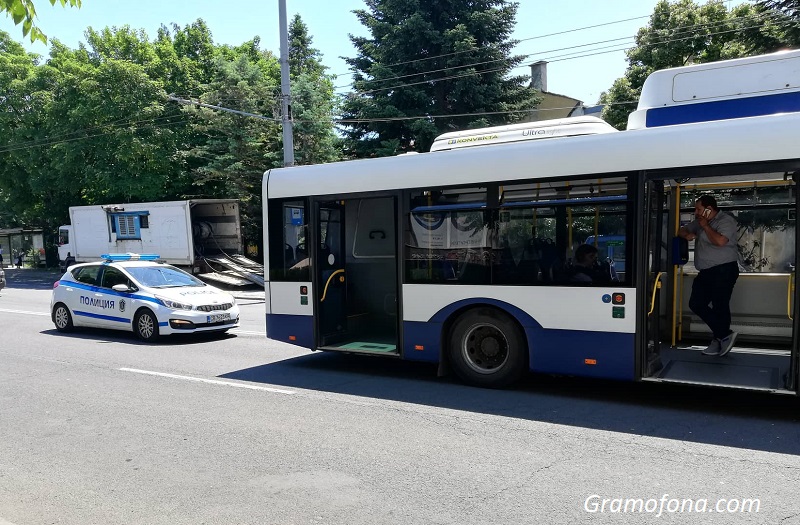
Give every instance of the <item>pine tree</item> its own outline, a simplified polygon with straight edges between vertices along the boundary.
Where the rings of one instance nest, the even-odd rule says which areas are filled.
[[[322,65],[320,52],[312,46],[312,38],[299,15],[295,15],[289,27],[289,58],[291,82],[295,159],[295,164],[315,164],[335,161],[341,158],[340,148],[334,131],[333,118],[335,107],[335,99],[333,91],[333,76],[326,74],[327,67]]]
[[[756,5],[765,9],[770,9],[779,11],[787,17],[786,21],[782,25],[786,33],[787,44],[795,46],[800,45],[800,0],[759,0]]]
[[[503,0],[439,0],[435,2],[412,0],[401,2],[389,0],[366,0],[367,9],[353,11],[369,30],[372,37],[350,37],[357,50],[358,57],[346,59],[354,73],[354,89],[343,102],[343,119],[352,121],[344,125],[349,155],[358,157],[394,154],[406,151],[427,151],[435,137],[444,132],[519,121],[533,109],[537,102],[534,90],[528,86],[528,76],[508,76],[524,57],[511,55],[515,41],[509,39],[514,26],[517,4]]]

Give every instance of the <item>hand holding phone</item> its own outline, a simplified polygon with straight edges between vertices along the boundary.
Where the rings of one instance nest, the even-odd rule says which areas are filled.
[[[707,207],[703,210],[702,215],[703,217],[707,219],[710,217],[712,211],[710,207]]]

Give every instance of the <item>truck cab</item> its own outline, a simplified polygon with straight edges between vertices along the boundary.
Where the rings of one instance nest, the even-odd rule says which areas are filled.
[[[58,234],[58,252],[59,266],[62,271],[66,271],[68,267],[76,262],[74,257],[75,249],[71,242],[72,240],[72,226],[68,225],[63,225],[59,227]]]

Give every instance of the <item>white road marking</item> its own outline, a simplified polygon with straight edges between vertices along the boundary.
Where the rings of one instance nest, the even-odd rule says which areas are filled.
[[[256,335],[265,337],[266,336],[266,332],[258,331],[250,331],[246,330],[234,329],[233,334],[239,334]]]
[[[187,376],[151,371],[127,368],[121,368],[118,370],[123,371],[169,378],[198,382],[231,387],[265,391],[275,393],[291,395],[296,393],[292,391],[273,388],[223,381]]]
[[[0,518],[0,525],[14,525],[14,524],[10,522],[5,520],[2,518]]]
[[[49,317],[51,314],[48,312],[36,312],[20,310],[6,309],[0,309],[0,312],[11,313],[15,313],[28,315],[47,316]],[[0,525],[2,525],[1,521]]]

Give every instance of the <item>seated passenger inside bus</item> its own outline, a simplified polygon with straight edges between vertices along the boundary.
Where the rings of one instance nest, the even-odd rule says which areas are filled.
[[[573,283],[588,284],[599,284],[612,282],[612,275],[608,264],[598,262],[598,249],[592,245],[586,244],[582,244],[575,250],[575,259],[572,265],[567,271],[569,281]]]

